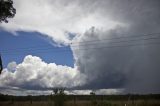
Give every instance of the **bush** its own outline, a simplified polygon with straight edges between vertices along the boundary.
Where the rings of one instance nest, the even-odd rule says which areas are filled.
[[[65,99],[65,95],[66,95],[64,92],[65,88],[55,88],[53,89],[54,95],[54,99],[53,97],[54,105],[55,106],[64,106]]]

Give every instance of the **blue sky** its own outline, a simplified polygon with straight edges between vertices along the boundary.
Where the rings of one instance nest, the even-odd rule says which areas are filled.
[[[2,56],[3,62],[4,67],[6,67],[8,63],[14,61],[18,63],[21,63],[26,55],[31,55],[40,57],[43,60],[48,63],[55,63],[59,65],[65,65],[73,67],[74,63],[72,52],[70,48],[71,47],[55,47],[53,41],[44,35],[41,34],[36,32],[18,32],[16,33],[18,34],[14,35],[5,31],[0,31],[0,51]],[[62,52],[57,52],[58,49],[58,51],[60,50]],[[67,48],[67,51],[63,51],[64,49],[66,50]]]

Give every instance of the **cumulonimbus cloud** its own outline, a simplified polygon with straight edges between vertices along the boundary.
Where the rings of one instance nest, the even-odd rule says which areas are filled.
[[[109,6],[108,2],[104,2],[101,5],[102,13],[111,15],[109,16],[114,18],[112,19],[119,21],[123,23],[124,21],[125,26],[120,25],[110,30],[105,31],[98,28],[94,27],[86,31],[83,35],[79,37],[75,37],[75,42],[80,42],[76,44],[76,48],[73,43],[72,48],[75,60],[75,63],[79,70],[87,76],[87,81],[90,81],[86,85],[81,88],[97,89],[104,88],[123,88],[126,90],[123,92],[146,93],[159,93],[160,88],[159,83],[160,79],[159,79],[158,75],[160,75],[159,68],[160,70],[159,62],[160,64],[160,59],[158,54],[160,53],[160,46],[156,43],[160,41],[159,38],[153,40],[153,37],[156,37],[160,34],[149,34],[151,33],[155,33],[159,32],[160,27],[159,22],[160,24],[158,17],[160,17],[159,8],[158,4],[160,4],[158,0],[150,2],[149,3],[144,0],[138,1],[129,1],[125,0],[121,1],[112,1],[108,0],[111,6]],[[106,4],[109,7],[105,7]],[[117,37],[119,39],[113,39]]]
[[[153,40],[142,40],[126,43],[122,42],[130,39],[135,35],[137,36],[142,34],[154,33],[159,32],[160,26],[160,20],[159,22],[160,13],[159,0],[142,0],[138,1],[132,0],[123,0],[119,1],[115,0],[77,0],[73,1],[69,0],[29,0],[25,1],[19,0],[15,0],[15,6],[17,10],[17,14],[14,18],[10,20],[9,24],[1,24],[1,27],[6,30],[11,32],[20,31],[37,31],[46,35],[50,37],[58,43],[63,43],[65,44],[71,41],[77,43],[76,50],[74,45],[71,45],[72,50],[75,61],[75,68],[64,67],[65,69],[70,70],[71,73],[60,71],[61,75],[57,74],[58,78],[67,75],[67,76],[64,82],[58,82],[57,84],[49,81],[49,84],[45,85],[44,81],[48,78],[50,74],[46,74],[47,78],[42,80],[42,82],[34,81],[39,85],[49,86],[53,85],[62,84],[66,86],[78,86],[81,82],[75,82],[82,80],[75,80],[74,84],[69,84],[72,78],[72,73],[76,73],[75,76],[80,74],[85,75],[87,81],[82,87],[83,89],[118,88],[124,88],[126,92],[155,93],[160,92],[159,79],[160,72],[159,71],[160,67],[159,62],[160,64],[160,45],[147,45],[147,43],[154,43],[160,40],[159,39]],[[26,69],[22,67],[21,63],[15,67],[15,65],[9,65],[13,68],[16,68],[17,77],[21,79],[18,83],[23,85],[24,82],[31,81],[32,77],[34,78],[36,76],[28,74],[28,69],[30,73],[35,73],[25,65]],[[3,83],[8,85],[12,84],[6,79],[13,78],[14,74],[6,69],[5,69],[1,78],[4,78]],[[117,37],[129,37],[126,39],[122,39],[121,43],[112,43],[117,41],[112,38],[116,38]],[[20,72],[18,66],[23,73],[23,69],[27,76],[25,81],[19,74]],[[132,46],[112,48],[112,46],[131,45],[138,44],[142,44],[137,46]],[[41,69],[47,68],[47,72],[51,72],[52,68],[45,67],[43,62],[39,62],[43,66]],[[100,48],[105,46],[110,47],[111,49],[91,49],[94,48]],[[71,39],[68,33],[72,33],[76,36]],[[95,39],[98,43],[86,44]],[[38,65],[34,65],[34,70],[39,71]],[[54,67],[54,64],[50,64],[46,66]],[[37,80],[43,76],[38,74]],[[87,43],[82,45],[80,42],[85,42]],[[62,69],[62,68],[58,66],[57,70]],[[103,39],[113,39],[113,40],[105,40]],[[77,75],[77,71],[75,69],[79,70]],[[103,40],[103,44],[101,41]]]

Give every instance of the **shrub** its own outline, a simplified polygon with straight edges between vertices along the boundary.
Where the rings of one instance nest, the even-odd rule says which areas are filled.
[[[64,92],[65,88],[55,88],[53,89],[54,95],[54,99],[53,97],[54,105],[55,106],[64,106],[65,99],[65,95],[66,95]]]

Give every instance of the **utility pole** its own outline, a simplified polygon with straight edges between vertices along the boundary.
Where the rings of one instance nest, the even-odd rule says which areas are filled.
[[[3,69],[2,61],[1,54],[0,55],[0,75]]]

